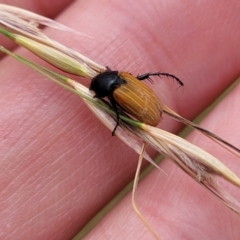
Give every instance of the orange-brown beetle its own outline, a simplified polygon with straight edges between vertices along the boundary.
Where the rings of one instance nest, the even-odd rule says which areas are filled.
[[[157,96],[152,89],[151,90],[148,86],[141,82],[141,80],[149,79],[150,81],[150,76],[165,76],[174,78],[182,87],[183,84],[178,78],[173,75],[166,73],[148,73],[135,77],[129,73],[123,72],[113,71],[108,68],[107,67],[107,71],[99,74],[93,78],[89,89],[95,92],[95,96],[103,101],[106,96],[117,115],[117,120],[116,125],[112,133],[113,135],[119,123],[119,108],[123,110],[138,120],[149,125],[154,126],[159,124],[162,113],[162,104]]]

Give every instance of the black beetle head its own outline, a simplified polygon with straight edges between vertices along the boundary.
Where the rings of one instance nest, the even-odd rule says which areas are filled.
[[[101,73],[94,77],[91,82],[89,89],[95,92],[95,97],[100,98],[108,97],[111,96],[114,89],[124,83],[125,81],[118,76],[118,71],[107,71],[102,73]]]

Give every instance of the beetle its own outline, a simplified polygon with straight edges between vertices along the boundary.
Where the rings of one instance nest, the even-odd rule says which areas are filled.
[[[163,110],[162,109],[162,104],[158,97],[151,88],[150,88],[145,84],[141,81],[147,79],[151,81],[151,76],[164,76],[171,77],[177,81],[182,87],[183,84],[178,78],[171,74],[158,72],[154,73],[147,73],[134,77],[132,74],[125,72],[112,71],[108,66],[106,71],[98,74],[92,80],[89,89],[95,93],[94,97],[99,99],[103,101],[111,106],[115,112],[117,117],[116,121],[116,125],[112,133],[113,136],[120,122],[119,114],[120,109],[134,117],[137,120],[149,125],[153,126],[157,126],[160,121]],[[108,102],[104,99],[106,98],[110,101]]]

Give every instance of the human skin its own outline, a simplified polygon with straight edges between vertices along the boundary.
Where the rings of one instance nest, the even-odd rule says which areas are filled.
[[[1,72],[0,103],[1,107],[0,126],[0,239],[70,239],[107,203],[134,177],[138,156],[133,150],[127,147],[98,121],[80,99],[9,57],[3,57],[0,63]],[[105,1],[77,1],[66,7],[66,3],[56,9],[53,1],[42,1],[21,2],[21,7],[53,17],[59,13],[57,20],[64,24],[93,37],[93,39],[76,35],[54,31],[54,38],[101,64],[118,70],[128,71],[135,75],[147,72],[162,71],[171,73],[179,77],[184,83],[184,87],[176,90],[178,86],[170,79],[154,78],[154,85],[150,85],[165,104],[186,118],[192,119],[196,116],[221,94],[239,75],[240,54],[239,45],[240,40],[239,19],[240,2],[236,0],[226,1],[150,1]],[[160,166],[166,174],[154,169],[138,186],[137,202],[140,209],[161,239],[240,239],[239,217],[191,179],[169,160],[165,160]],[[86,237],[86,239],[151,239],[152,237],[132,209],[129,193]],[[239,133],[239,85],[206,117],[201,126],[215,133],[240,148]],[[218,157],[240,177],[239,160],[194,131],[187,139]],[[183,126],[164,117],[158,127],[176,134]],[[41,63],[26,50],[18,48],[17,53]],[[149,150],[151,157],[158,155],[154,150]],[[88,87],[89,80],[79,80]],[[235,188],[229,188],[240,199]],[[51,35],[54,30],[46,30]],[[9,43],[9,48],[15,47]]]

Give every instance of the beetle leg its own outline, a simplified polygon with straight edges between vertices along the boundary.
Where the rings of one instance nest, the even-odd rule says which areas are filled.
[[[116,114],[117,119],[116,120],[116,124],[112,132],[112,136],[116,135],[115,134],[115,132],[119,124],[120,119],[119,115],[118,108],[115,101],[111,96],[109,99],[112,107]]]
[[[109,99],[110,103],[104,99],[102,97],[101,100],[102,101],[112,109],[115,111],[117,117],[116,124],[112,132],[112,136],[116,135],[115,134],[115,131],[117,128],[119,124],[120,119],[119,115],[118,108],[115,101],[112,97],[109,97]]]
[[[170,77],[177,81],[180,86],[183,86],[183,84],[181,80],[175,76],[171,74],[167,73],[155,72],[157,73],[147,73],[140,75],[139,74],[136,78],[141,81],[142,80],[143,80],[147,79],[151,81],[150,75],[151,76],[160,76],[158,77],[163,76]]]
[[[109,72],[112,71],[108,66],[106,66],[106,70]]]
[[[111,109],[112,107],[112,106],[108,101],[103,98],[100,98],[100,100],[110,107]]]

